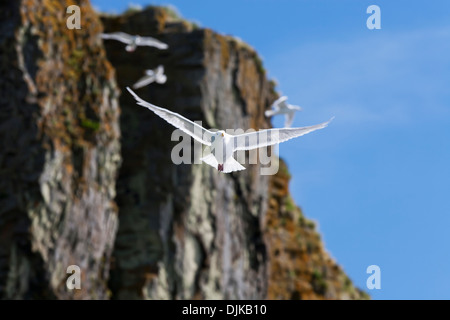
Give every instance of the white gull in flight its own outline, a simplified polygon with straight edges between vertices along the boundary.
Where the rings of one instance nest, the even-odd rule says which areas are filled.
[[[130,35],[126,33],[122,32],[116,32],[112,33],[102,33],[101,35],[102,39],[110,39],[120,41],[128,45],[124,48],[129,52],[132,52],[136,50],[137,46],[150,46],[158,48],[163,50],[168,49],[168,45],[154,38],[150,37],[142,37],[138,35]]]
[[[283,96],[279,98],[272,104],[272,109],[270,110],[266,110],[265,113],[266,117],[270,117],[276,115],[285,114],[285,126],[286,128],[290,128],[292,124],[295,112],[297,111],[301,111],[302,109],[301,107],[293,105],[287,104],[286,101],[288,98],[287,96]]]
[[[145,76],[138,80],[133,86],[134,89],[138,89],[147,85],[153,82],[160,83],[158,84],[163,84],[167,81],[167,77],[164,73],[164,67],[163,65],[159,65],[156,69],[152,70],[146,70],[145,72]]]
[[[127,86],[127,89],[137,101],[137,104],[149,109],[175,127],[184,132],[203,144],[211,147],[211,153],[200,159],[204,162],[222,172],[227,173],[235,171],[246,170],[241,164],[233,158],[233,152],[241,150],[249,150],[274,145],[306,134],[319,129],[325,128],[333,118],[326,122],[312,126],[296,128],[267,129],[244,134],[234,135],[227,134],[222,130],[215,132],[206,129],[199,125],[176,113],[149,103],[139,97]]]

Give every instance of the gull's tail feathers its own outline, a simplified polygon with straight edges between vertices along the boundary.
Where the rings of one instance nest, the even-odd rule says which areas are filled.
[[[223,173],[229,173],[231,172],[245,170],[246,168],[244,167],[237,161],[232,157],[229,157],[223,165]],[[200,159],[202,161],[211,166],[217,170],[218,170],[219,163],[213,154],[208,154],[208,155]]]
[[[295,111],[289,111],[289,112],[285,114],[285,125],[284,123],[285,128],[291,128],[293,121],[295,113]]]
[[[223,172],[225,173],[229,173],[231,172],[245,170],[246,168],[242,166],[239,162],[232,157],[228,158],[230,159],[227,159],[223,166]]]

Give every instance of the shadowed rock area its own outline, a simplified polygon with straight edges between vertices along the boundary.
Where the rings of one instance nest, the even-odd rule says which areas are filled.
[[[110,258],[117,227],[117,207],[114,202],[116,174],[120,159],[119,128],[118,120],[119,110],[113,69],[107,60],[101,41],[96,35],[103,29],[88,1],[79,1],[83,22],[90,27],[79,30],[69,30],[66,26],[66,8],[74,1],[49,1],[23,0],[19,1],[1,1],[0,6],[0,134],[1,138],[0,159],[0,297],[4,299],[58,298],[63,299],[108,299],[106,283],[109,273]],[[81,270],[81,290],[66,289],[67,269],[69,265],[78,265]]]

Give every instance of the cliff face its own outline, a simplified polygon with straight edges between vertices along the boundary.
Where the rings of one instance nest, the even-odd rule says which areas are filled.
[[[137,105],[126,91],[120,98],[123,161],[118,180],[117,202],[120,209],[120,224],[113,254],[114,258],[110,286],[114,298],[188,299],[318,299],[359,298],[363,297],[334,261],[329,258],[314,227],[293,203],[288,192],[289,175],[285,164],[280,161],[280,170],[276,176],[261,175],[261,166],[246,164],[247,170],[230,174],[223,174],[204,164],[188,164],[174,165],[170,157],[179,141],[169,141],[174,128],[151,112]],[[152,69],[160,64],[164,65],[169,80],[164,85],[152,84],[136,91],[143,99],[181,114],[192,120],[201,120],[205,127],[228,129],[269,128],[271,123],[262,114],[277,97],[272,83],[267,79],[257,52],[233,37],[220,35],[208,29],[199,29],[162,8],[149,8],[140,12],[130,12],[121,16],[102,16],[105,32],[121,31],[144,36],[153,36],[170,45],[167,51],[141,47],[132,54],[125,52],[123,44],[111,41],[105,43],[108,57],[117,71],[117,79],[121,88],[131,85],[142,76],[145,69]]]
[[[257,53],[241,41],[196,26],[175,16],[170,10],[158,8],[99,18],[92,10],[87,0],[71,1],[20,0],[0,3],[0,185],[0,297],[4,299],[106,299],[111,297],[117,299],[357,299],[367,297],[355,288],[338,265],[329,258],[314,227],[293,202],[288,191],[289,173],[282,160],[277,175],[261,175],[262,165],[245,163],[246,171],[223,175],[206,164],[173,164],[171,155],[198,161],[202,152],[200,145],[188,142],[193,151],[180,154],[179,141],[190,141],[184,136],[172,135],[173,128],[153,113],[137,105],[125,89],[118,100],[118,91],[136,82],[148,70],[164,64],[168,80],[164,85],[152,84],[136,91],[142,98],[202,123],[206,127],[229,129],[262,129],[271,127],[263,112],[277,97],[273,84],[267,78]],[[113,41],[102,42],[98,35],[103,32],[119,31],[155,37],[169,44],[169,51],[140,46],[134,53],[125,52],[123,44]],[[73,4],[81,6],[82,30],[68,30],[66,8]],[[81,268],[81,290],[70,290],[66,288],[67,268],[72,264]]]
[[[113,70],[105,57],[103,46],[97,35],[101,30],[101,23],[87,1],[79,1],[83,22],[90,26],[77,31],[66,28],[66,9],[74,1],[53,1],[23,0],[19,1],[1,1],[0,6],[0,132],[1,139],[0,158],[0,297],[8,299],[41,298],[107,298],[106,280],[109,274],[110,257],[117,227],[117,207],[114,202],[116,174],[120,158],[117,92]],[[71,264],[81,267],[81,290],[66,289],[67,269]]]
[[[124,160],[119,175],[117,200],[120,210],[120,223],[114,251],[114,267],[111,280],[111,290],[116,298],[190,299],[195,298],[218,299],[263,298],[267,289],[266,249],[262,239],[261,218],[266,209],[269,177],[259,175],[259,165],[249,166],[247,170],[239,174],[225,175],[206,165],[173,164],[171,158],[172,149],[179,141],[170,142],[173,128],[148,110],[138,106],[127,92],[120,99],[122,111],[121,124],[123,135],[122,141]],[[117,69],[119,87],[129,86],[142,76],[144,70],[153,68],[160,64],[164,65],[168,80],[164,85],[153,84],[136,92],[156,105],[164,106],[191,119],[200,120],[205,127],[231,128],[269,127],[263,115],[264,108],[274,97],[272,87],[258,68],[256,53],[243,47],[237,42],[203,29],[192,30],[192,26],[185,22],[171,22],[165,10],[147,10],[124,17],[104,17],[105,31],[110,32],[121,30],[130,34],[153,35],[169,45],[170,50],[164,51],[141,47],[131,54],[126,54],[121,43],[105,42],[109,59]]]

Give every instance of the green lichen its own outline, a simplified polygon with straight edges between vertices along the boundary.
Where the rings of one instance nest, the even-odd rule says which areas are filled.
[[[323,295],[327,291],[328,287],[325,277],[323,273],[316,269],[316,270],[313,271],[312,276],[312,280],[311,278],[313,289],[314,287],[315,291]]]
[[[311,220],[306,220],[306,223],[305,224],[307,228],[314,230],[316,226],[315,222]]]
[[[262,59],[260,58],[258,54],[255,53],[253,58],[257,69],[259,73],[265,75],[266,73],[266,71],[263,65]]]
[[[275,79],[271,79],[270,81],[269,79],[269,84],[270,88],[269,89],[271,93],[272,94],[276,96],[278,95],[276,89],[277,85],[278,87],[278,83]]]
[[[90,129],[94,131],[95,131],[99,130],[100,126],[100,123],[96,121],[94,121],[90,119],[82,119],[81,121],[81,125],[83,128]]]
[[[286,199],[285,203],[286,207],[286,210],[290,212],[291,212],[295,211],[296,207],[296,206],[292,198],[290,197],[292,196],[288,196]]]

